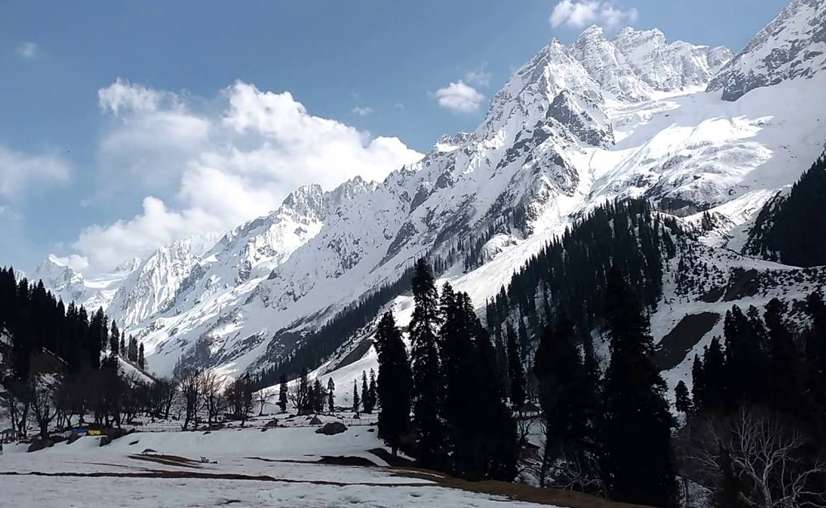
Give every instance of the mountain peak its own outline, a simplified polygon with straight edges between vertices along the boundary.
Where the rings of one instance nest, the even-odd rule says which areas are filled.
[[[792,0],[771,22],[752,39],[748,46],[726,65],[708,86],[708,91],[722,91],[722,99],[734,102],[753,89],[773,85],[783,81],[798,78],[810,78],[826,68],[826,3],[821,0]]]

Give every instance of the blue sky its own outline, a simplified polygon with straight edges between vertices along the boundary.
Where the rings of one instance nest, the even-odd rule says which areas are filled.
[[[568,42],[581,31],[580,22],[628,23],[641,28],[659,27],[669,38],[739,49],[782,8],[786,0],[618,0],[611,5],[619,20],[597,15],[552,26],[550,19],[556,0],[484,1],[310,1],[50,2],[5,0],[0,7],[0,225],[0,263],[31,269],[49,252],[78,255],[73,262],[100,271],[118,259],[200,230],[218,229],[275,207],[286,191],[314,179],[329,187],[357,173],[377,179],[390,168],[428,149],[440,134],[475,128],[495,90],[553,36]],[[588,0],[598,11],[607,3]]]

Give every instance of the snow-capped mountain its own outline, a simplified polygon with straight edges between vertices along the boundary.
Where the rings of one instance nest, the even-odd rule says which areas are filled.
[[[60,299],[67,303],[74,302],[91,310],[101,308],[108,309],[120,286],[140,264],[140,259],[128,260],[117,267],[110,273],[102,274],[87,278],[82,274],[71,267],[68,263],[53,255],[51,255],[38,266],[32,275],[32,280],[42,280],[45,286],[53,292]]]
[[[794,0],[768,25],[760,31],[744,50],[728,63],[725,67],[709,84],[709,91],[722,90],[723,100],[736,100],[755,88],[773,85],[783,81],[798,78],[810,78],[826,68],[826,4],[821,0]]]
[[[328,192],[315,185],[297,190],[273,213],[232,230],[202,254],[182,254],[173,247],[165,254],[135,272],[119,292],[113,318],[129,321],[129,331],[144,340],[151,369],[165,376],[180,359],[233,374],[278,363],[335,314],[394,280],[419,257],[433,254],[448,263],[444,276],[481,305],[508,282],[513,272],[582,213],[610,199],[645,196],[662,210],[696,222],[701,211],[712,210],[721,225],[714,244],[736,243],[757,211],[777,190],[792,183],[822,151],[826,133],[826,76],[822,73],[784,74],[733,101],[713,85],[745,62],[759,62],[770,42],[796,39],[818,3],[795,1],[767,30],[773,37],[764,44],[752,44],[731,63],[729,50],[668,41],[660,31],[624,29],[611,41],[597,27],[586,30],[571,47],[552,41],[514,75],[494,97],[484,121],[474,132],[442,137],[421,161],[399,169],[377,184],[355,178]],[[815,49],[824,24],[822,16],[808,46]],[[401,297],[394,302],[402,320],[409,303]],[[798,55],[811,63],[819,58],[804,52]]]
[[[107,314],[125,328],[131,326],[164,309],[168,306],[182,282],[189,274],[206,248],[214,242],[214,237],[206,236],[177,242],[157,250],[128,275],[120,284],[107,309]]]

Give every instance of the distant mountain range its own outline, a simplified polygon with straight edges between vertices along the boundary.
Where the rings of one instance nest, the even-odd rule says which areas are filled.
[[[646,198],[657,210],[698,231],[693,250],[724,274],[742,270],[789,272],[792,268],[739,255],[760,208],[779,192],[783,192],[823,153],[826,129],[826,4],[817,0],[794,0],[741,52],[669,40],[661,31],[625,29],[610,38],[598,27],[587,28],[570,47],[552,40],[496,94],[484,121],[474,132],[444,136],[421,161],[399,169],[377,184],[355,178],[328,192],[315,185],[294,190],[274,212],[231,230],[221,237],[176,242],[105,277],[87,279],[52,256],[33,273],[63,299],[106,309],[112,319],[144,342],[151,371],[168,376],[177,362],[196,363],[231,375],[274,366],[297,353],[325,323],[382,287],[393,283],[422,255],[441,260],[441,276],[470,295],[480,308],[509,282],[513,274],[545,244],[595,207],[618,198]],[[667,283],[651,324],[656,341],[668,335],[684,317],[705,309],[700,293],[679,294]],[[340,338],[342,348],[330,358],[343,358],[371,333],[370,327]],[[810,289],[811,283],[782,282],[764,294],[795,296]],[[387,301],[405,323],[412,303],[402,294]],[[680,359],[668,368],[679,374],[687,365]],[[753,294],[726,301],[756,300]],[[691,347],[702,348],[702,336]]]

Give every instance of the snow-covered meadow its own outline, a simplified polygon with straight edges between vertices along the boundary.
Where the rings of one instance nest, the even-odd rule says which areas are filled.
[[[134,432],[101,447],[100,437],[84,436],[70,444],[62,442],[44,450],[26,453],[26,445],[7,445],[0,459],[0,506],[31,507],[113,507],[271,506],[284,507],[370,506],[375,507],[419,506],[464,507],[501,506],[508,498],[448,487],[440,483],[441,478],[402,467],[390,467],[383,459],[369,451],[384,447],[375,435],[375,425],[352,426],[342,434],[330,436],[315,434],[316,426],[263,428],[270,418],[254,419],[246,428],[232,428],[208,432]],[[281,421],[280,425],[301,425],[303,418],[291,422]],[[537,506],[533,504],[513,501],[514,506]]]

